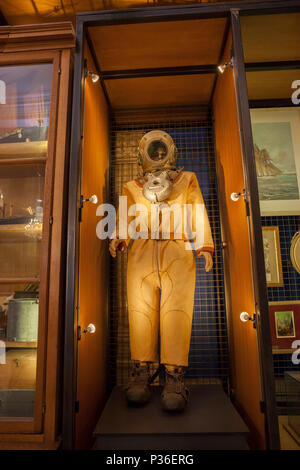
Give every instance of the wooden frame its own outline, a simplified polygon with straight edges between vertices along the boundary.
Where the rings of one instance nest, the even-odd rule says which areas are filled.
[[[290,258],[293,266],[296,271],[300,274],[300,258],[299,254],[300,248],[300,231],[297,231],[294,235],[291,242],[290,253]]]
[[[0,32],[0,41],[5,44],[6,51],[1,55],[0,65],[17,65],[47,63],[52,63],[52,77],[47,158],[30,159],[3,159],[0,164],[21,164],[44,163],[46,168],[44,194],[45,200],[43,226],[43,234],[40,263],[43,268],[40,272],[40,298],[36,395],[33,419],[0,419],[0,448],[7,449],[37,448],[46,449],[58,448],[59,393],[61,387],[59,380],[60,376],[59,363],[61,347],[62,299],[63,279],[62,275],[63,261],[65,196],[66,164],[66,154],[68,142],[67,126],[70,112],[68,108],[70,93],[71,48],[74,44],[73,28],[69,22],[58,25],[6,27],[8,33],[6,37],[2,28]],[[15,33],[19,37],[13,48],[14,53],[6,52],[11,49],[10,39]],[[42,31],[48,39],[40,48],[39,37]],[[52,32],[57,41],[48,42]],[[26,42],[26,38],[31,37],[31,40]],[[1,283],[8,279],[0,279]],[[24,278],[16,281],[24,282]]]
[[[5,55],[0,58],[0,66],[21,64],[48,63],[52,63],[51,104],[50,103],[48,146],[48,154],[45,163],[44,211],[40,266],[40,277],[39,282],[40,286],[39,299],[39,318],[38,339],[37,358],[36,387],[34,411],[34,418],[29,422],[22,422],[21,418],[19,423],[15,425],[17,430],[22,431],[41,432],[42,428],[42,421],[44,397],[44,374],[46,336],[46,332],[45,328],[48,309],[48,282],[49,260],[49,251],[51,235],[50,218],[52,211],[52,196],[53,167],[55,143],[55,136],[57,105],[58,73],[59,63],[59,55],[57,52],[51,53],[28,53],[18,54],[9,54]],[[6,424],[3,424],[7,419],[1,419],[0,424],[0,433],[7,429]],[[24,159],[14,159],[14,163],[23,163]],[[0,161],[0,168],[3,163],[4,160]],[[14,430],[12,423],[9,427]],[[12,279],[11,282],[16,282],[16,279]],[[12,420],[16,423],[16,419]],[[1,278],[0,282],[3,283]]]
[[[265,264],[266,274],[266,281],[268,287],[278,287],[283,286],[283,278],[281,256],[280,243],[279,234],[279,230],[278,226],[262,226],[264,245]],[[271,248],[272,252],[267,253]],[[269,232],[273,232],[270,236]],[[271,241],[272,246],[269,245]]]
[[[241,138],[242,158],[246,183],[248,192],[246,202],[249,218],[249,235],[252,258],[253,290],[256,305],[257,323],[257,341],[260,360],[259,364],[261,379],[261,398],[262,408],[265,414],[266,449],[279,449],[280,445],[277,416],[276,415],[275,386],[273,370],[273,365],[271,335],[268,311],[267,289],[265,281],[265,269],[263,255],[263,245],[260,214],[253,141],[248,97],[241,30],[238,10],[232,10],[232,22],[234,65],[234,71],[239,121],[239,125],[242,130],[240,134]]]
[[[295,331],[295,327],[294,312],[292,311],[276,311],[274,315],[275,315],[275,319],[276,337],[279,338],[295,338],[296,336]],[[278,320],[279,322],[279,315],[282,314],[292,314],[288,316],[290,316],[292,331],[288,331],[288,333],[287,335],[283,334],[283,332],[279,330],[280,326]]]
[[[86,33],[88,42],[91,42],[86,30],[89,26],[171,21],[198,18],[213,18],[223,16],[231,19],[233,29],[235,56],[234,70],[237,81],[236,91],[239,110],[240,126],[243,131],[242,147],[245,172],[250,197],[247,201],[252,220],[249,228],[251,235],[251,247],[253,258],[254,290],[257,301],[258,323],[257,335],[261,360],[261,375],[262,391],[261,408],[265,413],[267,448],[276,449],[280,447],[279,441],[274,388],[273,365],[266,285],[260,215],[250,119],[243,52],[239,18],[239,13],[247,15],[276,13],[300,11],[299,2],[289,0],[272,2],[230,2],[219,4],[205,4],[188,6],[151,8],[77,14],[77,49],[76,53],[74,85],[71,153],[70,172],[68,226],[67,279],[66,308],[65,354],[64,427],[64,448],[69,449],[73,448],[75,421],[76,397],[76,308],[77,269],[76,250],[77,246],[79,195],[78,183],[80,178],[81,164],[81,149],[83,96],[82,91],[83,63],[83,38]],[[157,74],[172,75],[174,70],[156,70]],[[107,100],[108,97],[103,76],[102,84]],[[145,76],[152,76],[150,70],[143,70]],[[118,77],[129,75],[130,71],[123,74],[118,70]],[[177,67],[176,73],[188,73],[187,69],[180,71]],[[102,75],[96,59],[97,73]]]
[[[276,302],[270,302],[269,307],[270,321],[272,337],[272,342],[273,354],[282,354],[282,351],[286,351],[286,354],[291,353],[295,350],[293,345],[294,341],[299,341],[300,335],[300,301],[280,301]],[[291,318],[292,324],[293,335],[278,335],[278,330],[276,322],[276,314],[282,314],[287,312],[292,312]]]
[[[300,125],[300,113],[298,109],[294,107],[282,108],[264,108],[251,110],[251,121],[253,129],[254,140],[257,139],[254,143],[259,145],[256,155],[257,159],[262,152],[268,152],[269,161],[274,167],[273,171],[282,172],[273,176],[270,187],[269,178],[263,178],[258,174],[257,176],[260,189],[260,205],[262,215],[291,215],[300,213],[300,139],[298,130]],[[289,161],[289,173],[291,173],[291,167],[294,166],[294,173],[285,175],[285,168],[277,166],[277,160],[273,160],[278,157],[278,150],[274,149],[280,148],[280,151],[286,155],[285,161]],[[286,198],[285,190],[281,189],[287,186],[292,188],[293,197]],[[280,147],[282,141],[289,143],[284,146]],[[267,195],[264,199],[261,196],[266,191]],[[254,126],[259,126],[256,134]],[[280,131],[284,132],[284,140]],[[272,140],[273,144],[266,145]],[[295,198],[298,192],[298,199]],[[285,178],[289,178],[288,183]]]

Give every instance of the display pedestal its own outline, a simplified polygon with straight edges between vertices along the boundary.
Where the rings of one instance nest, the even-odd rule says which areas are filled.
[[[124,392],[120,387],[115,387],[97,424],[94,434],[97,438],[95,449],[102,450],[187,450],[222,450],[226,449],[243,450],[247,449],[246,438],[248,429],[220,385],[191,386],[189,404],[184,412],[172,414],[162,410],[160,401],[161,387],[152,387],[152,400],[147,405],[138,407],[128,406]]]

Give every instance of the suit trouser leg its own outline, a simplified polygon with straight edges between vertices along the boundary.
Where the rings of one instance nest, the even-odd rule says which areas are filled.
[[[161,331],[161,363],[178,366],[187,366],[189,353],[192,324],[194,301],[195,280],[196,276],[195,261],[193,251],[185,249],[185,242],[181,240],[160,241],[159,259],[161,278],[160,333]]]
[[[156,362],[158,359],[158,353],[157,349],[158,343],[159,314],[160,291],[158,275],[155,262],[154,241],[150,240],[137,239],[133,242],[128,254],[127,277],[127,293],[129,320],[130,341],[131,359],[143,362]]]

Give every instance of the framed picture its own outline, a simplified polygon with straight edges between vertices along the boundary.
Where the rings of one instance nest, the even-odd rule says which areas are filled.
[[[281,301],[277,302],[270,302],[269,304],[270,324],[273,347],[280,349],[290,349],[294,341],[300,339],[300,301]]]
[[[294,312],[290,310],[291,311],[275,311],[274,315],[275,315],[276,338],[295,338],[295,331]]]
[[[260,108],[262,109],[251,109],[251,117],[253,138],[257,175],[261,215],[287,215],[300,214],[300,112],[299,108]]]
[[[300,231],[297,231],[294,235],[291,242],[290,253],[291,261],[293,266],[296,271],[300,274]]]
[[[280,247],[279,234],[279,230],[277,226],[266,226],[262,227],[264,254],[265,263],[266,279],[268,287],[278,287],[284,285],[283,280],[282,267]]]

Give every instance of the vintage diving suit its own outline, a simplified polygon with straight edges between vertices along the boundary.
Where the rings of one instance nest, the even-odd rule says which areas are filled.
[[[116,248],[123,249],[131,242],[128,253],[127,284],[131,356],[134,361],[145,362],[154,362],[160,360],[161,364],[187,367],[192,323],[196,271],[193,251],[206,258],[206,271],[210,269],[212,264],[211,257],[214,247],[210,226],[199,185],[195,173],[176,168],[176,160],[177,150],[172,139],[166,132],[155,130],[144,135],[139,145],[140,178],[125,183],[122,190],[122,196],[126,196],[129,216],[124,220],[118,215],[114,242],[111,253],[115,257]],[[128,229],[129,235],[124,237],[120,229],[120,224]],[[160,326],[160,359],[158,355],[158,334]],[[136,206],[136,210],[129,209]]]

